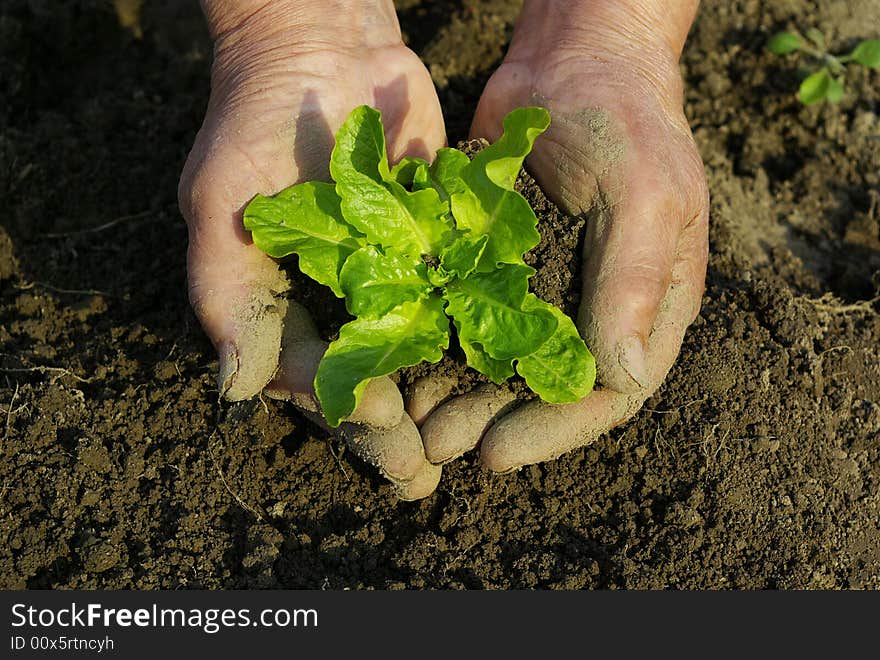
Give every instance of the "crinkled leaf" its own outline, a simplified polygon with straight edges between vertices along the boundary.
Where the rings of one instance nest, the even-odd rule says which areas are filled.
[[[497,360],[488,355],[479,344],[467,342],[459,337],[459,342],[465,354],[468,365],[486,376],[494,383],[500,384],[509,378],[514,375],[513,361],[509,359],[507,360]]]
[[[880,68],[880,39],[862,41],[857,45],[850,55],[851,59],[869,68]]]
[[[299,256],[299,266],[302,271],[316,281],[331,288],[339,298],[343,295],[339,282],[339,273],[347,258],[362,245],[360,234],[343,220],[338,197],[332,184],[317,182],[309,182],[290,187],[274,197],[257,196],[246,208],[244,214],[244,225],[250,231],[258,248],[277,259],[295,253]]]
[[[828,94],[829,88],[833,80],[829,72],[825,68],[807,77],[800,85],[798,96],[800,101],[805,105],[812,105],[825,99]]]
[[[417,168],[414,173],[412,185],[413,190],[415,191],[427,189],[432,187],[429,171],[429,166],[426,162],[422,162]],[[441,197],[441,199],[448,214],[448,202]]]
[[[504,132],[498,141],[479,152],[470,163],[462,168],[461,177],[467,187],[464,191],[453,194],[451,198],[451,209],[458,228],[470,230],[475,235],[488,235],[489,239],[480,264],[480,271],[490,270],[498,264],[521,262],[523,254],[535,246],[541,238],[536,229],[537,219],[529,204],[513,187],[524,160],[531,149],[535,140],[549,125],[549,115],[544,108],[528,107],[514,110],[504,118]]]
[[[429,169],[429,181],[437,191],[441,199],[447,200],[455,193],[464,192],[465,186],[461,178],[461,170],[471,162],[464,152],[454,148],[441,148]]]
[[[385,142],[380,113],[367,106],[360,106],[351,113],[337,134],[335,147],[331,155],[330,170],[340,197],[343,217],[366,236],[369,242],[387,248],[393,247],[410,254],[438,254],[451,230],[451,225],[447,218],[448,206],[433,188],[410,192],[402,185],[392,178],[388,165]]]
[[[388,186],[399,205],[401,222],[404,227],[412,227],[416,229],[406,239],[401,241],[401,251],[416,254],[438,255],[452,233],[452,224],[449,219],[448,203],[440,201],[438,194],[433,188],[424,188],[410,192],[396,182],[388,182]],[[379,244],[385,247],[399,247],[394,243],[385,243],[380,240]],[[397,219],[385,219],[395,223]],[[377,220],[381,223],[381,218]]]
[[[526,156],[530,153],[535,140],[550,126],[550,117],[548,111],[541,107],[521,107],[510,112],[503,120],[503,133],[497,141],[476,154],[472,162],[475,166],[462,173],[466,181],[474,170],[484,169],[495,184],[509,190],[513,188]]]
[[[804,44],[799,35],[789,32],[782,32],[776,34],[768,41],[767,46],[770,51],[775,54],[780,55],[788,54],[797,50]]]
[[[429,280],[434,287],[439,288],[444,286],[454,277],[439,266],[438,268],[428,268],[427,275]]]
[[[460,336],[465,342],[479,344],[492,357],[498,360],[507,360],[532,353],[554,333],[557,323],[553,314],[543,309],[524,310],[522,306],[527,294],[528,278],[536,272],[530,267],[522,264],[504,266],[488,273],[475,273],[464,279],[454,279],[447,284],[445,296],[449,303],[446,311],[456,320]]]
[[[427,277],[427,266],[418,258],[405,256],[391,250],[384,254],[372,246],[365,246],[353,253],[344,264],[340,273],[339,280],[349,314],[360,317],[365,316],[376,318],[386,313],[403,302],[417,300],[428,296],[433,288]]]
[[[516,370],[526,381],[527,385],[545,401],[556,404],[575,402],[583,398],[592,390],[596,376],[595,360],[580,336],[572,320],[559,309],[535,297],[530,294],[523,306],[527,309],[543,309],[552,313],[558,322],[555,332],[535,351],[517,362]]]
[[[327,422],[331,427],[335,427],[355,410],[370,379],[389,374],[400,368],[417,364],[423,361],[436,362],[441,359],[443,350],[448,347],[449,329],[448,320],[443,312],[443,300],[436,296],[427,299],[403,303],[379,319],[358,318],[344,325],[340,330],[339,338],[331,343],[319,365],[315,379],[315,389]]]
[[[474,238],[464,235],[457,238],[440,252],[440,262],[444,271],[460,278],[465,278],[475,270],[488,242],[488,237],[484,235]]]
[[[420,168],[422,169],[429,164],[424,159],[416,157],[405,157],[390,169],[390,179],[396,181],[404,186],[412,186],[417,172]]]

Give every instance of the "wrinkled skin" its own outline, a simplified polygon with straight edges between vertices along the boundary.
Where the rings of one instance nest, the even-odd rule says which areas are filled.
[[[439,464],[475,447],[482,437],[480,453],[482,464],[499,473],[551,459],[594,440],[602,433],[631,417],[660,385],[677,356],[686,328],[698,314],[704,285],[708,246],[708,196],[702,164],[681,108],[681,80],[675,67],[655,67],[653,76],[645,76],[629,62],[589,55],[575,49],[527,59],[509,55],[487,85],[472,125],[472,136],[495,140],[500,133],[503,116],[517,106],[540,104],[550,109],[552,126],[536,143],[527,165],[549,197],[570,214],[587,213],[588,227],[584,249],[583,296],[576,325],[596,356],[600,388],[580,402],[558,406],[535,401],[509,412],[500,393],[496,405],[474,406],[471,399],[487,399],[485,390],[449,401],[429,415],[430,405],[423,401],[408,408],[422,427],[427,456]],[[435,422],[436,417],[458,419],[468,414],[467,426]]]
[[[430,75],[414,53],[402,44],[394,13],[382,28],[372,28],[360,41],[351,32],[343,45],[337,34],[310,34],[302,30],[283,30],[285,17],[273,14],[271,4],[266,15],[249,16],[247,27],[233,25],[214,33],[216,47],[208,111],[183,172],[179,189],[180,206],[189,228],[188,271],[190,301],[220,357],[220,395],[232,401],[253,397],[263,390],[271,397],[288,399],[313,418],[321,422],[312,382],[325,346],[309,318],[274,261],[256,248],[242,224],[242,210],[256,193],[270,195],[297,182],[316,179],[329,180],[328,163],[335,132],[353,107],[366,103],[382,110],[391,160],[407,155],[428,157],[446,143],[442,115]],[[414,499],[431,493],[439,480],[440,468],[426,462],[419,432],[404,410],[400,392],[388,378],[372,381],[357,412],[339,428],[351,448],[390,479],[403,499]],[[340,84],[340,71],[345,72],[345,84]]]

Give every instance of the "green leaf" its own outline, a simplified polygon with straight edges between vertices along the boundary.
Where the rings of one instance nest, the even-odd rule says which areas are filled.
[[[461,169],[461,177],[467,187],[464,191],[452,194],[451,207],[458,228],[470,230],[475,235],[488,235],[489,239],[479,267],[481,271],[490,270],[501,263],[521,263],[523,254],[539,243],[540,236],[536,229],[537,219],[529,204],[513,187],[526,155],[530,152],[535,140],[549,125],[549,115],[545,109],[536,107],[514,109],[504,120],[504,132],[498,141],[479,152],[472,161]]]
[[[457,238],[440,252],[440,262],[444,271],[460,278],[466,278],[475,270],[488,242],[488,237],[484,235],[474,238],[464,235]]]
[[[389,178],[396,181],[404,186],[412,186],[417,172],[421,168],[428,165],[427,161],[421,158],[415,157],[404,157],[394,166],[391,169]]]
[[[335,147],[331,155],[330,169],[340,199],[343,218],[367,236],[368,242],[387,248],[396,248],[407,254],[438,254],[452,229],[448,217],[448,204],[440,200],[438,193],[432,188],[410,192],[401,184],[392,178],[388,165],[385,142],[380,112],[366,106],[360,106],[351,113],[337,134]]]
[[[528,278],[536,272],[529,266],[522,264],[514,265],[510,264],[487,273],[475,273],[464,279],[454,279],[447,284],[445,296],[448,301],[447,311],[455,320],[461,339],[468,343],[479,344],[492,357],[498,360],[508,360],[533,353],[554,332],[557,322],[553,314],[543,309],[524,310],[522,306],[528,290]]]
[[[819,30],[815,28],[808,28],[806,31],[806,36],[819,50],[824,51],[826,50],[826,41],[823,33]]]
[[[446,285],[454,276],[441,268],[431,268],[429,267],[427,271],[428,279],[435,288],[440,288]]]
[[[593,388],[596,376],[596,367],[594,358],[584,343],[571,318],[555,307],[530,295],[524,306],[528,309],[538,308],[550,311],[558,322],[555,333],[535,351],[517,362],[516,370],[526,381],[527,385],[545,401],[556,404],[576,402],[586,396]]]
[[[309,182],[290,187],[274,197],[256,196],[246,208],[244,214],[244,226],[250,231],[257,247],[272,257],[281,258],[296,253],[299,257],[299,268],[314,280],[331,288],[338,297],[343,297],[339,282],[339,273],[348,257],[362,246],[360,234],[343,220],[338,197],[332,184]]]
[[[459,337],[459,342],[466,356],[468,365],[486,376],[494,383],[500,384],[509,378],[514,375],[513,361],[509,359],[507,360],[497,360],[488,355],[485,351],[479,344],[467,342]]]
[[[436,158],[429,168],[429,180],[442,200],[449,200],[452,194],[463,192],[465,188],[464,183],[461,178],[461,170],[471,162],[464,152],[454,148],[442,148],[438,150]]]
[[[773,53],[777,55],[784,55],[798,50],[803,44],[799,35],[789,32],[780,32],[771,37],[767,44],[768,49]]]
[[[833,79],[827,69],[823,69],[807,77],[800,85],[798,96],[799,100],[805,105],[812,105],[825,99],[828,94],[829,88]]]
[[[430,179],[428,162],[422,162],[417,168],[414,174],[412,186],[415,191],[427,189],[433,187]],[[445,208],[448,214],[448,202],[441,197],[440,198],[444,205],[444,210]]]
[[[869,68],[880,68],[880,39],[866,40],[859,43],[849,56],[851,59]]]
[[[370,379],[389,374],[400,368],[417,364],[423,361],[436,362],[442,358],[442,351],[448,347],[449,323],[443,312],[443,300],[436,295],[427,299],[402,304],[380,319],[359,318],[344,325],[337,340],[331,343],[319,365],[314,383],[327,423],[332,427],[336,427],[355,410]]]
[[[842,99],[844,91],[842,84],[838,78],[831,77],[826,94],[826,99],[832,103],[838,103]]]
[[[338,185],[341,180],[347,181],[356,173],[377,183],[390,179],[383,125],[380,112],[366,105],[362,105],[353,109],[335,136],[336,142],[331,155],[331,174]],[[333,172],[334,167],[341,176]]]
[[[419,258],[405,256],[390,250],[383,254],[373,246],[365,246],[353,253],[347,260],[341,270],[339,280],[348,311],[354,316],[376,318],[388,312],[401,303],[427,297],[434,288],[427,278],[427,267]]]

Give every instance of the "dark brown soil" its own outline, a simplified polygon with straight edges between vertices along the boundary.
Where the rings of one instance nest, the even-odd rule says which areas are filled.
[[[880,2],[705,2],[684,55],[688,113],[704,158],[712,194],[712,249],[704,306],[666,383],[634,420],[587,448],[504,477],[487,474],[470,455],[446,468],[437,494],[419,503],[396,503],[384,481],[284,404],[256,401],[230,406],[217,403],[215,356],[189,309],[185,293],[185,230],[175,207],[176,179],[204,111],[211,51],[195,2],[147,2],[141,41],[119,28],[109,3],[93,0],[61,3],[9,0],[0,11],[0,438],[0,587],[135,588],[327,587],[332,588],[880,588],[880,316],[875,298],[880,280],[880,90],[877,73],[852,69],[841,105],[801,108],[791,95],[798,81],[795,63],[763,52],[766,36],[787,25],[823,28],[839,51],[874,33]],[[440,91],[453,142],[464,137],[477,96],[509,37],[517,2],[464,0],[449,2],[401,1],[403,31],[431,68]]]

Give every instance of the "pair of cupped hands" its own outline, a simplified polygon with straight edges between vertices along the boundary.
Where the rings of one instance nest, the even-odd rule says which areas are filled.
[[[535,400],[515,408],[509,394],[490,385],[445,401],[448,382],[419,382],[406,398],[387,376],[370,381],[358,410],[336,430],[351,448],[392,482],[400,499],[421,499],[437,488],[442,464],[478,446],[482,464],[496,473],[551,459],[587,443],[634,415],[664,379],[677,356],[686,328],[698,313],[704,285],[708,243],[708,198],[702,164],[683,113],[677,54],[656,48],[654,62],[614,54],[614,47],[558,43],[546,49],[519,24],[507,56],[486,85],[472,123],[471,135],[494,141],[500,135],[503,117],[518,106],[541,105],[550,111],[552,126],[536,143],[527,165],[548,196],[570,215],[588,214],[583,260],[583,296],[576,325],[596,358],[599,388],[580,402],[556,406]],[[188,271],[190,302],[220,357],[218,385],[222,396],[234,402],[261,394],[288,400],[320,424],[320,411],[313,389],[313,377],[326,345],[275,261],[258,250],[243,227],[242,210],[257,192],[268,196],[302,180],[329,180],[328,162],[335,132],[353,108],[366,103],[381,110],[392,163],[406,155],[430,158],[447,141],[441,109],[430,75],[417,56],[404,45],[393,14],[384,30],[368,24],[361,35],[315,35],[306,30],[292,32],[252,15],[246,23],[212,26],[215,48],[210,104],[179,183],[180,206],[189,228]]]

